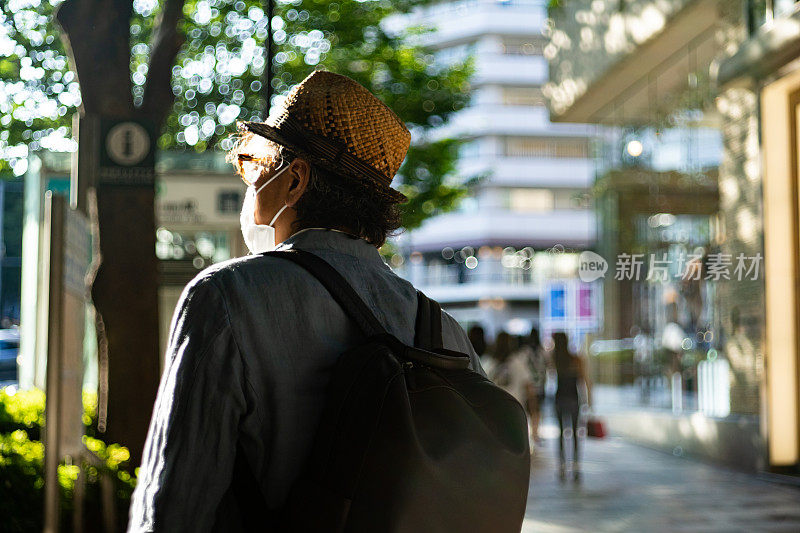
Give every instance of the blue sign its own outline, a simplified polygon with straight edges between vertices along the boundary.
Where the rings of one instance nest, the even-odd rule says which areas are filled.
[[[567,315],[566,304],[566,287],[560,284],[558,285],[554,285],[549,288],[549,295],[548,318],[553,319],[565,319]]]

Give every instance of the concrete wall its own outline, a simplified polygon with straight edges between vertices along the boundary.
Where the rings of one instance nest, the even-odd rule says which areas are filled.
[[[669,412],[652,410],[631,411],[598,413],[606,423],[609,434],[622,437],[633,442],[679,456],[688,456],[709,460],[741,470],[752,472],[763,471],[765,467],[765,445],[761,436],[757,417],[742,415],[719,419],[709,418],[699,413],[676,415]]]
[[[722,129],[724,150],[719,172],[720,207],[718,240],[721,253],[731,254],[735,266],[737,256],[752,257],[764,253],[763,230],[763,208],[758,87],[754,84],[719,91],[715,104],[722,118]],[[758,279],[753,280],[748,277],[721,282],[716,300],[725,340],[723,351],[731,365],[731,412],[743,414],[758,414],[760,410],[760,388],[764,375],[765,310],[763,264]],[[724,55],[733,54],[747,37],[744,9],[739,1],[721,4],[722,19],[726,22],[717,33]]]
[[[719,171],[720,211],[718,216],[720,224],[718,239],[721,253],[730,254],[734,263],[740,254],[749,257],[764,256],[763,231],[758,114],[758,96],[753,88],[729,89],[718,96],[717,102],[720,111],[726,118],[723,135],[725,150]],[[753,275],[721,282],[716,300],[725,340],[723,351],[731,364],[731,412],[754,414],[759,413],[760,384],[763,380],[765,317],[763,261],[758,279],[752,280]]]

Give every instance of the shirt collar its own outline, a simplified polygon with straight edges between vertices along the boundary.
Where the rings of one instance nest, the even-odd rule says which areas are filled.
[[[325,228],[306,228],[295,233],[278,246],[275,250],[288,250],[295,247],[305,250],[330,250],[349,255],[365,260],[374,260],[384,262],[377,248],[363,239],[340,230]]]

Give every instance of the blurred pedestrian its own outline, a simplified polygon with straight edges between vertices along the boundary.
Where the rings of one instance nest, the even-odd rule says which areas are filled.
[[[512,395],[522,406],[526,405],[531,385],[531,376],[526,353],[520,350],[515,337],[502,330],[496,337],[492,354],[491,371],[487,370],[487,374],[494,382]]]
[[[546,397],[545,391],[547,379],[547,364],[546,353],[542,346],[538,329],[533,327],[529,335],[523,338],[521,350],[528,366],[530,377],[530,385],[525,404],[530,417],[530,426],[531,436],[535,443],[540,443],[541,439],[538,432],[541,419],[541,413]]]
[[[481,357],[485,355],[487,351],[487,344],[485,336],[485,331],[483,327],[479,325],[473,325],[468,329],[467,335],[477,355]]]
[[[581,407],[590,403],[590,387],[586,375],[583,360],[570,351],[567,334],[563,332],[555,332],[552,337],[554,345],[553,350],[553,360],[557,375],[557,388],[555,398],[555,409],[560,431],[559,438],[559,476],[562,481],[566,479],[567,466],[565,452],[565,440],[571,434],[573,449],[571,464],[574,481],[580,481],[579,454],[579,443],[578,432]]]

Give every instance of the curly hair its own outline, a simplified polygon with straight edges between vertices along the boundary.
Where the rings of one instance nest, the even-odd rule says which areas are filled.
[[[376,247],[382,246],[387,238],[397,233],[401,225],[401,215],[397,202],[378,193],[357,180],[330,172],[316,165],[309,163],[310,169],[309,181],[305,191],[294,207],[297,216],[292,229],[296,231],[307,228],[328,228],[342,230],[364,239]],[[286,164],[291,163],[298,156],[285,147],[267,140],[263,158],[271,162],[281,160]],[[257,135],[246,132],[239,135],[234,147],[227,153],[227,160],[235,165],[238,173],[242,172],[238,164],[238,155],[246,150],[248,145]]]

